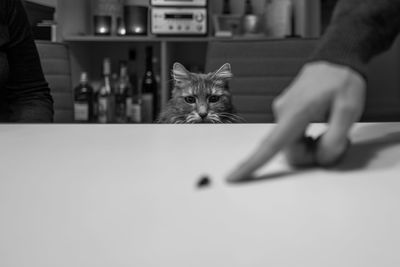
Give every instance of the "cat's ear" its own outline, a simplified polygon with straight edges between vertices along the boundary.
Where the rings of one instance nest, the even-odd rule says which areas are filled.
[[[176,62],[173,66],[172,74],[174,81],[178,83],[181,82],[187,81],[189,79],[190,73],[182,64]]]
[[[213,75],[215,78],[223,80],[228,80],[232,78],[233,76],[233,75],[231,71],[231,67],[229,63],[225,63],[221,68],[216,71]]]

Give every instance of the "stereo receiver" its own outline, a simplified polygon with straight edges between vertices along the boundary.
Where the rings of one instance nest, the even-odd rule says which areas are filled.
[[[151,0],[151,5],[154,6],[178,6],[182,7],[183,6],[187,7],[191,6],[198,7],[205,7],[207,4],[207,0]]]
[[[189,8],[185,7],[181,8],[173,7],[175,8],[152,7],[151,12],[151,30],[153,34],[158,35],[207,35],[207,21],[208,21],[206,8]]]

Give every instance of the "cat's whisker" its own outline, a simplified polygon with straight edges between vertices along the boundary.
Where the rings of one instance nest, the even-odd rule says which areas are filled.
[[[181,124],[185,123],[185,119],[181,116],[174,116],[171,118],[171,122],[175,124]]]
[[[171,120],[174,124],[178,124],[179,122],[180,121],[178,117],[172,117]]]
[[[236,121],[231,118],[222,116],[221,116],[223,121],[222,123],[233,123]]]
[[[173,123],[177,124],[188,123],[231,123],[245,121],[241,118],[229,112],[235,112],[232,103],[231,94],[229,90],[227,82],[233,77],[229,63],[225,64],[218,70],[207,74],[197,73],[192,73],[179,63],[175,63],[171,73],[171,80],[173,84],[172,96],[164,109],[159,116],[158,123]],[[198,113],[199,107],[204,108],[209,112],[207,118],[202,118]],[[213,96],[213,101],[209,96]]]
[[[226,117],[228,118],[225,118],[223,119],[225,123],[237,123],[238,121],[232,118]]]
[[[225,113],[220,113],[220,116],[224,118],[228,119],[232,122],[245,122],[245,120],[241,117],[235,114],[229,113],[223,112]]]
[[[197,117],[193,114],[191,114],[187,116],[185,120],[186,123],[196,123],[198,121]]]
[[[216,115],[214,113],[210,113],[208,116],[208,119],[213,123],[215,123]]]
[[[223,118],[229,119],[234,121],[237,119],[235,117],[228,115],[220,114],[220,117]]]
[[[225,112],[221,112],[220,114],[234,117],[238,118],[242,118],[240,116],[232,113]]]
[[[219,115],[214,113],[210,114],[208,115],[210,116],[208,116],[211,122],[214,123],[222,123],[222,122]]]

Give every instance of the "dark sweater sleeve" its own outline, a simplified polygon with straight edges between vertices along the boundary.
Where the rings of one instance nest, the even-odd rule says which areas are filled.
[[[23,6],[20,0],[5,0],[8,2],[7,11],[7,17],[10,40],[5,49],[7,56],[9,67],[9,76],[6,85],[8,103],[10,112],[9,121],[14,122],[53,122],[53,102],[48,85],[44,77],[37,49],[33,39],[27,15]]]
[[[382,52],[390,47],[400,30],[400,0],[340,0],[336,6],[331,22],[320,42],[316,50],[311,57],[311,61],[316,61],[323,60],[351,67],[365,76],[366,66],[372,57]]]

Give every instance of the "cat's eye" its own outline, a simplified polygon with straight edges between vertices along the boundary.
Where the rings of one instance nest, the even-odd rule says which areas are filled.
[[[219,101],[220,100],[220,96],[216,95],[213,95],[209,97],[208,101],[211,103],[215,103]]]
[[[184,98],[186,102],[190,104],[194,104],[196,102],[196,98],[192,96],[188,96]]]

